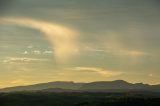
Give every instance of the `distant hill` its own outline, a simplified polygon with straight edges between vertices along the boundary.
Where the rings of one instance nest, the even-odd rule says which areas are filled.
[[[95,82],[87,83],[80,87],[82,88],[79,89],[83,90],[94,91],[94,90],[99,91],[114,92],[119,91],[117,92],[122,91],[147,91],[156,92],[160,92],[160,85],[152,85],[140,83],[134,83],[136,84],[129,83],[125,81],[121,80],[117,80],[113,81],[103,81]]]
[[[135,91],[145,91],[156,92],[160,92],[160,85],[152,85],[140,83],[134,83],[136,84],[129,83],[125,81],[121,80],[117,80],[113,81],[101,81],[86,83],[78,83],[70,82],[60,81],[44,83],[36,84],[35,85],[23,86],[12,87],[0,89],[0,92],[7,92],[24,91],[35,91],[52,92],[118,92]]]
[[[0,89],[0,92],[6,92],[21,91],[34,91],[48,89],[54,88],[69,89],[74,89],[72,90],[79,89],[83,84],[84,83],[79,83],[69,82],[65,81],[67,82],[63,81],[58,81],[54,82],[42,83],[33,85],[23,86],[10,87],[2,89]]]

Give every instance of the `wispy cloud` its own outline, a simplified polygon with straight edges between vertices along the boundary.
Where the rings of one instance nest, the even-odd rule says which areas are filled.
[[[109,48],[111,47],[107,48],[106,52],[109,53],[110,53],[114,55],[125,56],[135,57],[146,56],[150,54],[142,51],[136,50],[130,50],[122,48]]]
[[[22,54],[26,55],[30,54],[39,55],[49,54],[53,54],[53,51],[49,50],[43,50],[45,51],[40,50],[36,50],[30,51],[25,50]]]
[[[12,63],[10,64],[15,63],[23,63],[37,61],[50,61],[47,59],[43,59],[35,58],[31,58],[21,57],[23,58],[17,57],[8,57],[2,60],[3,63]]]
[[[106,47],[102,49],[90,47],[88,45],[85,49],[85,50],[93,52],[99,52],[100,54],[100,52],[105,54],[108,53],[118,56],[126,56],[135,57],[146,56],[150,54],[142,51],[136,50],[130,50],[126,48],[116,47],[118,46],[112,46],[112,43],[109,44],[107,43]]]
[[[0,82],[0,88],[10,87],[17,86],[29,85],[33,83],[34,82],[23,79],[9,79],[8,81],[4,80],[6,81]]]
[[[134,48],[128,47],[128,45],[121,41],[118,37],[111,33],[109,37],[108,35],[105,40],[104,47],[105,45],[105,51],[108,53],[119,56],[123,56],[136,57],[145,56],[150,55],[149,53],[142,50],[139,50]]]
[[[67,68],[70,70],[74,70],[88,72],[93,72],[97,73],[106,77],[110,77],[119,75],[123,73],[123,72],[114,71],[106,70],[102,68],[90,67],[75,67],[71,68]]]
[[[4,23],[8,23],[28,27],[42,31],[44,34],[48,39],[49,40],[53,47],[54,55],[57,60],[57,61],[62,62],[68,61],[71,57],[77,53],[78,49],[78,45],[76,41],[77,33],[71,29],[66,27],[65,27],[52,23],[41,21],[25,18],[0,18],[0,22]]]
[[[29,49],[31,49],[35,46],[31,45],[28,45],[27,48]]]
[[[44,54],[52,54],[54,52],[47,50],[42,53]]]
[[[34,50],[33,53],[34,54],[38,55],[42,53],[41,52],[40,50]]]
[[[28,81],[21,79],[17,79],[10,82],[12,84],[28,84]]]
[[[29,54],[28,51],[24,51],[23,54]]]
[[[0,48],[8,48],[10,46],[6,45],[0,45]]]
[[[99,49],[95,48],[88,46],[87,46],[86,45],[85,50],[95,52],[106,52],[104,51],[106,50],[102,49],[97,48]]]

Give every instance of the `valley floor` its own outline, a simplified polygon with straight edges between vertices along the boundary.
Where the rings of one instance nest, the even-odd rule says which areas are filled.
[[[0,106],[119,106],[117,105],[124,106],[160,106],[160,94],[154,93],[135,93],[130,92],[124,93],[101,93],[77,92],[60,93],[50,92],[16,92],[12,93],[0,93]]]

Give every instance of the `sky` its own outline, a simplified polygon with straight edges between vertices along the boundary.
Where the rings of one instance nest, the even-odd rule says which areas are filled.
[[[98,81],[125,80],[132,83],[160,84],[160,51],[159,47],[160,43],[160,4],[159,0],[0,0],[0,88],[23,85],[28,85],[38,83],[56,81],[63,81],[86,82]]]

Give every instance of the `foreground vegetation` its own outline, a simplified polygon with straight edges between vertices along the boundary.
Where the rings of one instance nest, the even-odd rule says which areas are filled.
[[[160,105],[160,94],[155,93],[139,93],[135,92],[119,93],[100,93],[78,92],[59,93],[47,92],[16,92],[12,93],[0,93],[0,106],[116,106],[120,105],[125,106],[144,106],[142,105],[149,106],[155,106]]]

